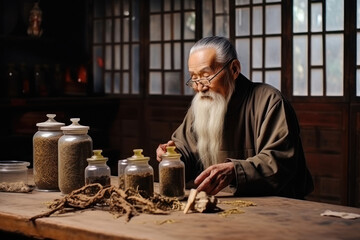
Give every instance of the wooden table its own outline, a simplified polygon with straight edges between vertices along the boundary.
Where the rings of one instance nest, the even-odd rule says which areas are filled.
[[[240,208],[244,212],[240,214],[232,214],[224,217],[217,213],[196,213],[184,214],[180,211],[173,212],[169,215],[154,215],[142,214],[133,218],[127,223],[124,218],[116,218],[108,212],[99,210],[87,210],[80,212],[70,213],[37,219],[35,224],[27,220],[33,216],[48,210],[45,203],[61,197],[60,192],[44,192],[34,191],[30,194],[22,193],[8,193],[0,192],[0,230],[18,233],[39,238],[60,239],[146,239],[163,240],[180,239],[184,240],[197,239],[310,239],[360,239],[360,219],[348,220],[334,217],[320,216],[326,210],[355,213],[360,214],[360,209],[336,205],[277,197],[237,198],[231,197],[221,194],[217,197],[220,201],[218,206],[225,210],[235,207],[231,205],[222,203],[221,201],[248,200],[256,204],[256,206]],[[116,178],[112,177],[112,184],[116,182]]]

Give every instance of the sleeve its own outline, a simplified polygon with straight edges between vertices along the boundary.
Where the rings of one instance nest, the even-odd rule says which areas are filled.
[[[270,99],[263,109],[258,109],[254,121],[254,130],[255,136],[254,140],[255,150],[255,155],[244,160],[234,159],[228,159],[234,163],[236,175],[236,188],[235,195],[282,195],[283,192],[287,191],[291,181],[296,175],[299,154],[297,152],[299,149],[299,133],[297,121],[295,114],[289,104],[283,100],[279,99],[272,104]]]

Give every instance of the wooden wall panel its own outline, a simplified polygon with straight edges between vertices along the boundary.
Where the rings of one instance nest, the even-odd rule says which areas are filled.
[[[348,188],[347,184],[348,174],[348,124],[348,105],[344,104],[331,104],[293,103],[299,122],[301,129],[301,135],[307,163],[313,177],[315,186],[315,190],[308,198],[312,200],[340,204],[346,204],[348,200]]]

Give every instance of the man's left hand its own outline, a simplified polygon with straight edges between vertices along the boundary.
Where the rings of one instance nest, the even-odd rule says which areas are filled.
[[[195,185],[198,185],[197,190],[200,191],[204,191],[208,194],[210,195],[214,195],[216,194],[224,188],[228,186],[235,177],[235,173],[234,164],[231,162],[225,162],[227,163],[216,164],[209,167],[202,172],[194,181]]]

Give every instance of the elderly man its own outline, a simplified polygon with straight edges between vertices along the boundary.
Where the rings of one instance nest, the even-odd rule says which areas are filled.
[[[183,122],[173,134],[171,139],[168,143],[160,144],[157,150],[157,160],[161,162],[161,155],[165,153],[167,145],[174,145],[181,154],[186,167],[186,181],[194,181],[198,191],[205,191],[209,194],[214,195],[229,185],[236,195],[246,196],[275,195],[302,199],[313,190],[313,184],[311,176],[307,168],[299,133],[299,127],[295,112],[287,101],[278,90],[266,84],[251,82],[240,73],[241,68],[235,48],[226,38],[218,37],[208,37],[200,40],[191,48],[187,66],[191,77],[186,84],[197,92]]]

